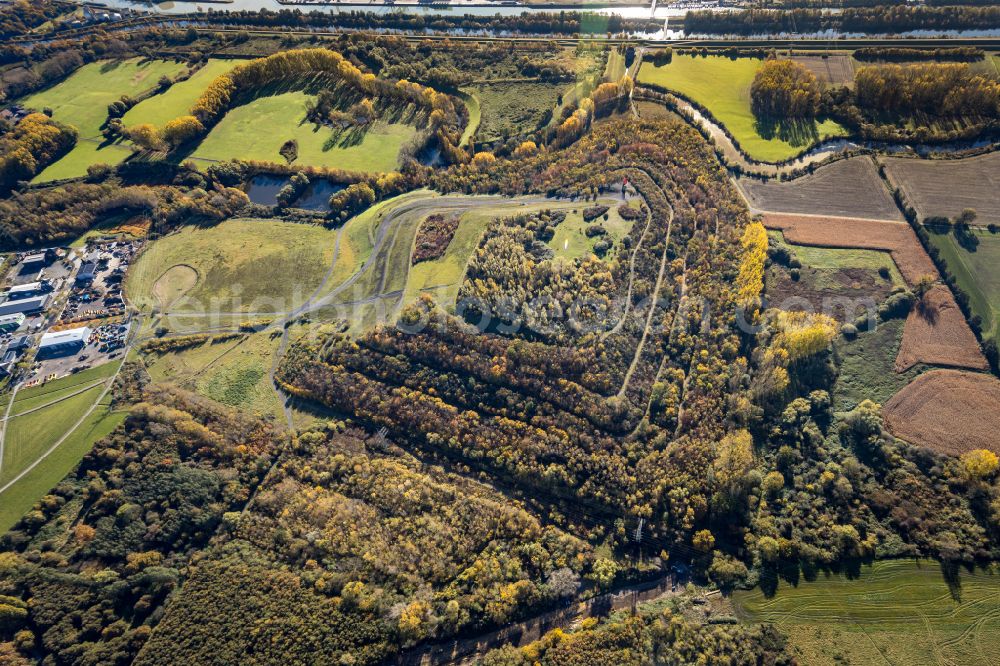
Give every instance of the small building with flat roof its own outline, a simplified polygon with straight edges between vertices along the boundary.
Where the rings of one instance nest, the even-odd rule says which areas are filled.
[[[49,331],[43,335],[39,344],[38,351],[38,357],[48,357],[61,356],[75,353],[85,347],[92,331],[88,326],[56,332]]]
[[[6,349],[11,350],[22,351],[31,347],[33,342],[32,335],[23,334],[14,337],[8,345]]]
[[[26,320],[26,316],[22,313],[13,313],[15,314],[0,315],[0,331],[5,332],[15,331],[23,325]]]
[[[81,267],[75,279],[77,284],[89,284],[95,280],[97,269],[97,263],[92,261],[86,261]]]

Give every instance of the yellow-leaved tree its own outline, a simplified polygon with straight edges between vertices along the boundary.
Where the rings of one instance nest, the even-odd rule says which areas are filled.
[[[764,268],[767,254],[768,240],[766,230],[760,222],[751,222],[745,229],[741,242],[743,253],[739,271],[736,281],[738,305],[747,313],[747,320],[750,321],[755,318],[760,305],[760,299],[763,288]]]

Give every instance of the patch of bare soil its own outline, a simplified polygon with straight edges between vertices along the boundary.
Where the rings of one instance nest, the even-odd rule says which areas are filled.
[[[883,414],[888,429],[895,436],[912,444],[929,448],[941,453],[956,455],[975,449],[985,448],[1000,454],[1000,381],[990,375],[951,370],[935,370],[923,374],[905,387],[884,405]]]
[[[762,217],[765,228],[782,230],[786,241],[796,244],[824,247],[870,249],[889,251],[904,279],[912,286],[925,275],[939,276],[936,268],[924,250],[912,229],[904,222],[883,221],[852,218],[780,213],[767,213]]]
[[[789,271],[783,267],[771,266],[766,275],[766,291],[769,305],[786,310],[800,310],[826,313],[842,322],[852,321],[858,316],[865,313],[865,300],[876,306],[890,294],[892,287],[891,281],[880,277],[877,272],[861,268],[833,269],[818,269],[807,267],[799,268],[799,280],[793,279]],[[855,309],[849,312],[845,307],[847,303],[855,304]]]
[[[988,366],[977,341],[950,291],[944,285],[935,285],[925,296],[922,302],[917,304],[908,316],[895,366],[896,372],[903,372],[918,363],[985,370]]]

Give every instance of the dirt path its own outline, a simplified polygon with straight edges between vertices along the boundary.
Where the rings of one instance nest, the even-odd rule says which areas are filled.
[[[631,309],[631,303],[634,285],[635,269],[635,264],[637,255],[648,232],[652,221],[652,213],[644,199],[639,194],[639,197],[647,207],[646,222],[643,231],[630,258],[629,267],[629,278],[627,291],[622,314],[616,325],[599,336],[602,341],[611,335],[619,332],[624,324]]]
[[[623,395],[627,389],[632,375],[639,361],[651,327],[653,316],[657,308],[657,304],[667,263],[667,258],[669,251],[669,245],[674,217],[674,210],[668,203],[669,215],[663,253],[657,278],[652,295],[644,329],[632,361],[626,373],[621,387],[618,393],[619,397]]]

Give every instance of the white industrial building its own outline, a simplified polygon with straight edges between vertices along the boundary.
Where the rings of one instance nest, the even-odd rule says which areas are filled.
[[[38,356],[57,356],[75,353],[85,347],[90,337],[91,330],[88,326],[56,332],[47,332],[42,337],[38,349]]]

